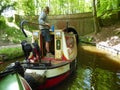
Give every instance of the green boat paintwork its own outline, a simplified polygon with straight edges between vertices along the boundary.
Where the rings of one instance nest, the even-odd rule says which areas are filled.
[[[25,90],[20,79],[23,78],[17,73],[12,73],[10,74],[9,74],[1,79],[0,82],[0,90]]]

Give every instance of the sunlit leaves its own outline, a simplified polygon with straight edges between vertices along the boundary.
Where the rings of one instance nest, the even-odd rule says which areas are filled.
[[[50,1],[50,5],[49,3],[50,7],[50,11],[51,10],[50,14],[53,15],[68,14],[73,14],[77,13],[90,12],[92,11],[92,7],[91,9],[92,5],[92,0],[37,0],[39,1],[39,6],[41,7],[45,7],[43,6],[48,5],[48,3],[47,5],[48,1]],[[39,10],[41,10],[40,8]]]
[[[120,7],[119,9],[120,6],[118,6],[118,1],[120,0],[100,0],[99,6],[97,8],[97,13],[98,17],[100,17],[104,18],[108,17],[112,14],[117,13],[115,12],[120,11]]]
[[[0,1],[0,14],[6,9],[10,7],[14,7],[16,3],[17,2],[11,2],[11,0],[4,0]]]
[[[17,13],[21,15],[35,15],[35,11],[36,9],[34,0],[28,1],[30,0],[18,0],[19,2],[16,7]]]
[[[93,0],[2,0],[4,1],[0,2],[0,10],[3,10],[4,9],[3,6],[10,5],[14,5],[14,6],[16,10],[19,15],[38,15],[42,10],[45,6],[50,6],[50,15],[54,15],[67,14],[72,14],[79,13],[90,12],[94,11],[92,10],[93,4],[92,6]],[[118,13],[116,12],[120,11],[119,0],[96,0],[97,2],[99,1],[99,3],[96,3],[97,11],[97,16],[100,17],[104,18],[111,15],[111,14]]]

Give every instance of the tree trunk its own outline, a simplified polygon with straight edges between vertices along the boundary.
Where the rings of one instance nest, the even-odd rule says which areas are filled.
[[[120,20],[120,11],[118,11],[118,20]],[[118,1],[118,9],[120,7],[120,3],[119,0]]]
[[[99,29],[99,25],[97,17],[96,7],[95,3],[96,5],[96,0],[93,0],[93,14],[94,24],[95,34],[99,32],[100,30]]]

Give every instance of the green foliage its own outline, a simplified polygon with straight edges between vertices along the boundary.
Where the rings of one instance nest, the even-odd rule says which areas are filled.
[[[92,0],[90,0],[86,2],[84,1],[86,0],[66,0],[68,1],[64,0],[30,0],[32,1],[26,0],[20,0],[19,3],[21,4],[17,4],[16,9],[19,14],[22,14],[20,13],[27,15],[36,15],[36,14],[38,15],[42,10],[45,6],[50,6],[50,12],[51,10],[50,14],[52,15],[67,14],[81,13],[84,12],[91,12],[92,10]]]
[[[2,15],[0,18],[0,37],[2,35],[6,26],[5,19]]]
[[[6,9],[10,7],[15,7],[16,2],[9,0],[4,0],[0,1],[0,14]]]
[[[11,60],[16,58],[19,57],[23,56],[23,52],[21,47],[14,47],[10,48],[5,48],[0,50],[0,54],[7,56],[6,57],[5,61],[6,60]]]
[[[23,14],[26,15],[38,15],[42,10],[45,6],[50,6],[50,10],[51,10],[50,14],[52,15],[67,14],[71,14],[87,12],[92,12],[92,9],[93,5],[92,7],[93,0],[30,0],[32,1],[27,0],[23,0],[15,1],[11,2],[11,0],[5,0],[1,2],[0,3],[0,9],[1,7],[3,11],[6,7],[10,6],[14,7],[19,15]],[[116,14],[119,10],[120,12],[120,9],[119,0],[94,0],[98,2],[96,5],[97,5],[97,16],[103,18],[109,17],[113,14]],[[4,6],[5,8],[2,7]],[[17,3],[18,2],[20,3]]]
[[[120,12],[120,7],[118,1],[120,0],[100,0],[100,2],[97,8],[97,16],[102,18],[106,18],[111,16],[112,14],[116,14],[119,10]]]
[[[19,14],[31,15],[35,15],[35,9],[36,9],[35,5],[34,0],[28,1],[30,0],[20,0],[18,4],[17,4],[15,8]]]
[[[91,0],[90,0],[87,2],[84,1],[86,0],[66,0],[68,1],[64,0],[59,0],[55,1],[57,0],[53,0],[51,1],[50,2],[50,6],[52,10],[51,14],[53,15],[66,14],[73,14],[77,13],[90,12],[92,11],[91,6],[92,2],[91,4]]]
[[[21,30],[20,32],[20,30],[13,27],[8,27],[10,28],[7,28],[5,33],[7,34],[9,41],[13,42],[14,43],[21,43],[21,41],[25,39],[24,35],[23,34]]]
[[[13,22],[14,18],[13,17],[9,17],[7,18],[8,22]]]
[[[18,12],[22,12],[21,10],[25,11],[22,13],[25,13],[25,15],[35,15],[40,13],[44,7],[48,5],[49,7],[50,5],[50,15],[68,14],[82,13],[87,12],[92,12],[93,8],[92,10],[93,5],[92,7],[93,0],[66,0],[68,1],[64,0],[33,0],[29,2],[27,1],[29,0],[21,0],[23,1],[18,1],[22,4],[18,4],[17,7]],[[120,12],[119,0],[96,0],[100,2],[96,4],[97,6],[97,16],[103,18],[109,17],[113,14],[116,14],[119,10]]]
[[[0,37],[3,38],[4,38],[4,42],[7,41],[9,41],[15,43],[19,43],[23,40],[25,39],[25,38],[21,30],[14,28],[16,27],[11,27],[6,24],[5,18],[1,16],[0,19]]]

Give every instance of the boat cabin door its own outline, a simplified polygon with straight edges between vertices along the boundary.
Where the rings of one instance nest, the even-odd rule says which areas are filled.
[[[55,55],[55,59],[62,59],[62,32],[63,34],[62,30],[56,30],[53,32],[50,31],[51,37],[52,37],[51,46],[50,46],[52,50],[54,55]],[[44,50],[42,49],[45,49],[43,44],[43,40],[44,40],[41,34],[40,30],[34,30],[33,32],[32,39],[32,43],[37,42],[39,46],[41,51],[42,51],[42,56],[44,56]]]

